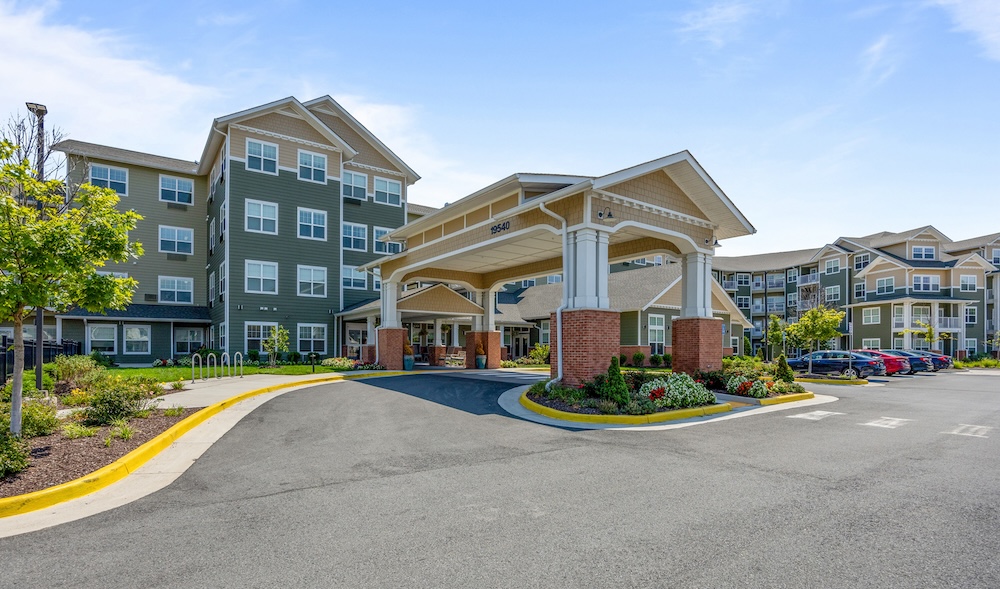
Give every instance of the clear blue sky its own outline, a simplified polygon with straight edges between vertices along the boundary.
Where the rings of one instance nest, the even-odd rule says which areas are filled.
[[[725,241],[720,256],[819,246],[840,237],[933,224],[955,240],[1000,231],[1000,1],[956,0],[897,2],[832,1],[610,2],[507,2],[481,7],[464,3],[255,1],[227,2],[53,2],[42,4],[0,1],[0,37],[5,40],[0,67],[0,115],[23,110],[26,99],[49,105],[49,119],[73,138],[188,159],[199,158],[212,118],[289,95],[305,100],[332,94],[424,177],[410,191],[411,201],[441,206],[516,171],[599,175],[687,148],[759,230],[755,236]]]

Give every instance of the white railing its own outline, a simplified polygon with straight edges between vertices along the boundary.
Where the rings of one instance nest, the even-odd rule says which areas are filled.
[[[994,290],[992,289],[987,289],[986,292],[986,300],[989,301],[993,300],[994,296]]]
[[[723,282],[722,280],[723,288],[726,290],[737,290],[736,280],[724,280]]]
[[[758,328],[753,328],[751,331],[751,335],[754,337],[761,337],[763,334],[763,330]]]
[[[754,281],[752,286],[752,290],[757,291],[765,290],[764,289],[764,283],[761,281]]]
[[[904,319],[900,318],[893,318],[892,328],[897,329],[902,329],[905,327],[905,323]]]
[[[767,284],[767,289],[773,289],[784,288],[785,284],[784,280],[768,280],[766,284]]]
[[[767,311],[770,313],[777,313],[785,311],[785,303],[767,303]]]
[[[940,329],[961,329],[962,325],[963,319],[959,317],[939,317],[937,321],[937,327]]]
[[[764,305],[760,304],[754,304],[752,307],[752,313],[763,313],[764,311]]]
[[[819,273],[813,273],[811,274],[804,274],[799,276],[797,285],[800,287],[819,283]]]

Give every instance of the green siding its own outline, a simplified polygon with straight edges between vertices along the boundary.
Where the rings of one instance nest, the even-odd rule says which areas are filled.
[[[621,345],[640,345],[639,340],[638,318],[639,312],[637,311],[621,312],[620,323],[620,341]]]

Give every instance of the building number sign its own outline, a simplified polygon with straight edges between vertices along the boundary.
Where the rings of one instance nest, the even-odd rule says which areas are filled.
[[[490,231],[491,231],[491,235],[495,235],[504,231],[509,230],[510,226],[510,221],[507,221],[491,226]]]

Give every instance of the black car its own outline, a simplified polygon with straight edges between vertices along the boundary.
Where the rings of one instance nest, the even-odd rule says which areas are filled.
[[[812,361],[812,374],[837,374],[865,378],[869,376],[885,374],[885,363],[879,359],[857,353],[846,351],[831,350],[814,352],[795,359],[788,360],[788,364],[794,371],[809,372],[810,357]]]
[[[910,372],[907,374],[915,374],[916,372],[929,371],[932,369],[932,365],[929,359],[919,354],[912,352],[903,350],[891,349],[884,350],[882,351],[893,354],[906,357],[910,363]]]
[[[931,362],[931,370],[935,372],[942,369],[953,368],[953,359],[949,356],[942,354],[936,354],[931,352],[916,350],[910,350],[910,352],[921,356],[927,359]]]

